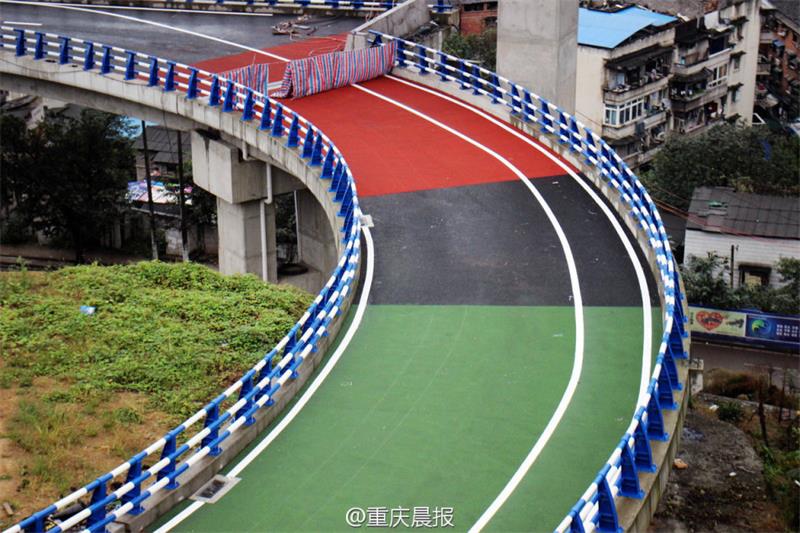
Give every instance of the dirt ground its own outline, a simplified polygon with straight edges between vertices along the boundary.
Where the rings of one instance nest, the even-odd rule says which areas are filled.
[[[651,532],[753,532],[784,531],[779,508],[769,499],[763,474],[763,463],[752,446],[750,437],[736,426],[722,421],[701,402],[695,401],[694,408],[688,411],[683,430],[681,442],[676,458],[684,461],[689,466],[683,470],[673,467],[666,492],[651,524]]]

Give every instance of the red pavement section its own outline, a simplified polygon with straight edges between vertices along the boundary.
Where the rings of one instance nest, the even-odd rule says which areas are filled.
[[[514,180],[518,179],[508,168],[487,153],[433,124],[381,99],[352,87],[347,87],[297,100],[287,100],[286,104],[307,118],[324,131],[342,151],[356,178],[360,196],[373,196]],[[471,112],[435,96],[386,78],[368,81],[365,86],[424,113],[468,136],[503,156],[531,178],[559,175],[564,173],[560,167],[519,139]],[[291,59],[329,52],[342,47],[344,35],[300,41],[265,50],[272,54]],[[204,61],[195,66],[212,71],[223,71],[257,62],[265,62],[265,56],[250,52]],[[279,79],[285,67],[285,62],[271,58],[270,81]]]
[[[345,44],[346,34],[341,34],[324,37],[304,39],[290,42],[285,45],[262,49],[272,55],[291,60],[342,50]],[[193,66],[212,72],[220,72],[256,63],[268,63],[270,67],[269,77],[270,82],[282,80],[286,64],[284,60],[253,52],[244,52],[244,53],[205,60],[197,63]]]

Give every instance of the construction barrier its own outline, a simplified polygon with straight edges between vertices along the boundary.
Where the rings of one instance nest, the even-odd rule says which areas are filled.
[[[351,51],[335,52],[291,61],[286,68],[280,89],[270,96],[276,98],[299,98],[379,77],[390,72],[394,65],[394,58],[396,54],[396,44],[391,42],[385,45]]]

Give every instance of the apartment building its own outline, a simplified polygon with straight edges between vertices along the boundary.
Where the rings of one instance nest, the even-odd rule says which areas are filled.
[[[759,50],[759,60],[757,69],[757,102],[760,106],[772,109],[779,118],[790,120],[800,116],[800,52],[800,3],[796,0],[762,0],[761,13],[761,30]]]
[[[758,56],[759,31],[758,0],[687,1],[656,2],[666,12],[662,13],[637,5],[602,2],[584,2],[579,15],[576,108],[579,118],[607,140],[631,167],[637,167],[650,162],[668,136],[672,134],[694,135],[724,121],[751,123]]]

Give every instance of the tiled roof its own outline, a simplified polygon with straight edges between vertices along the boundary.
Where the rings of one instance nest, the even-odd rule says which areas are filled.
[[[728,187],[701,187],[695,189],[689,210],[690,218],[687,224],[687,229],[752,236],[777,238],[800,239],[800,201],[795,197],[780,197],[737,192]]]

